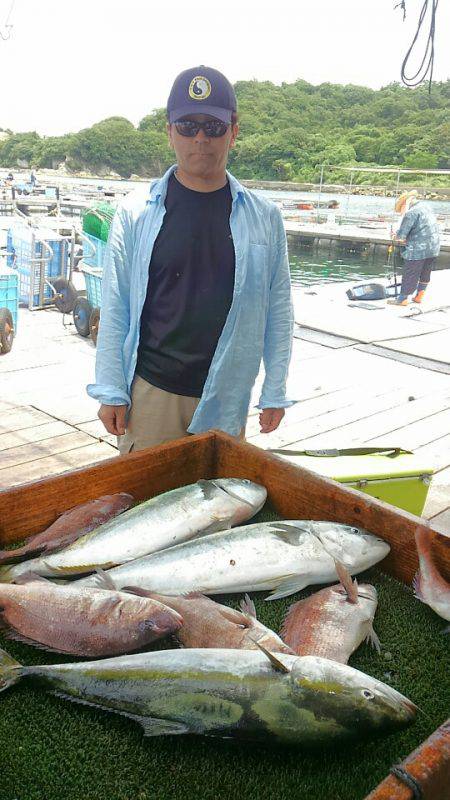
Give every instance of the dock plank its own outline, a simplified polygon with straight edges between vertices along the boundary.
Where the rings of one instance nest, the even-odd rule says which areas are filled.
[[[80,430],[101,441],[105,441],[117,449],[117,436],[108,433],[99,419],[84,423],[80,423],[75,427]]]
[[[80,431],[72,431],[69,433],[54,437],[38,442],[34,442],[11,448],[2,454],[2,458],[0,464],[0,477],[3,470],[28,462],[35,461],[51,455],[55,455],[94,443],[96,440],[85,433]]]
[[[423,445],[430,443],[437,440],[446,435],[450,428],[450,410],[446,410],[415,422],[401,428],[396,429],[394,433],[395,441],[399,443],[407,449],[415,450]],[[387,437],[383,436],[365,440],[371,443],[377,444]]]
[[[0,418],[0,433],[13,431],[35,426],[41,424],[55,421],[51,416],[35,408],[19,406],[15,408],[1,413]]]
[[[427,499],[423,513],[423,517],[430,518],[450,508],[450,467],[433,474],[431,485],[428,494]]]
[[[395,390],[377,397],[372,397],[365,403],[359,403],[321,415],[309,421],[305,425],[297,424],[284,426],[272,434],[261,434],[250,439],[251,443],[266,447],[283,447],[288,445],[295,449],[294,444],[307,441],[308,447],[320,439],[321,444],[316,446],[329,446],[338,447],[355,440],[365,441],[381,432],[388,433],[401,425],[407,420],[412,421],[440,411],[448,402],[446,398],[427,397],[411,402],[405,402],[405,390]]]
[[[430,520],[433,528],[438,531],[450,537],[450,509],[437,515]]]
[[[93,444],[56,455],[44,458],[0,471],[0,490],[22,484],[86,466],[117,455],[117,451],[108,444],[97,442]]]
[[[22,429],[8,433],[0,433],[0,452],[4,453],[6,450],[26,444],[40,441],[72,432],[74,428],[60,421],[55,421],[28,428]]]

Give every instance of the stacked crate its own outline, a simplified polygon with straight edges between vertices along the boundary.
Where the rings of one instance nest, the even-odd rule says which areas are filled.
[[[14,331],[17,332],[18,318],[18,304],[19,300],[18,277],[18,273],[4,265],[3,266],[0,260],[0,309],[6,308],[10,311],[13,321]]]
[[[52,301],[53,295],[51,288],[46,282],[55,277],[60,276],[67,277],[68,265],[68,249],[67,240],[50,229],[42,227],[34,228],[17,223],[8,230],[7,241],[7,265],[18,272],[19,280],[19,302],[27,305],[31,308],[39,308]],[[49,246],[50,252],[45,245]]]

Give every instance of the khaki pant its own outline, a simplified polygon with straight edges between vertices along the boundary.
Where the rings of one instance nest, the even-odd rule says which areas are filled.
[[[165,443],[188,435],[187,430],[199,402],[199,398],[187,397],[170,393],[153,386],[135,374],[131,390],[131,406],[128,417],[125,434],[117,439],[120,455]]]

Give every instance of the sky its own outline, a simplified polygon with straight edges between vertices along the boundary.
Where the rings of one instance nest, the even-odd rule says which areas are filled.
[[[400,9],[393,10],[397,0],[218,0],[203,2],[185,0],[0,0],[0,127],[16,131],[36,130],[40,135],[56,135],[79,130],[110,116],[124,116],[135,124],[154,109],[165,105],[174,77],[183,69],[203,64],[222,70],[233,83],[239,80],[268,80],[278,84],[302,79],[317,85],[323,82],[365,85],[376,89],[400,79],[401,64],[412,39],[423,0],[406,0],[407,19],[403,23]],[[450,78],[450,50],[447,37],[450,26],[450,1],[441,0],[437,13],[434,79],[443,80]],[[12,4],[10,37],[4,25]]]

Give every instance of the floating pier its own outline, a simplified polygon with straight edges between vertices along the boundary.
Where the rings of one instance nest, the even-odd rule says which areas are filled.
[[[311,245],[323,243],[342,243],[348,249],[357,249],[370,246],[374,248],[378,246],[388,247],[393,243],[389,228],[375,223],[361,223],[357,225],[337,224],[332,225],[290,220],[284,220],[285,229],[288,236],[302,244]],[[441,236],[441,253],[450,253],[450,234],[444,231]]]

